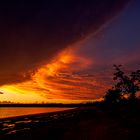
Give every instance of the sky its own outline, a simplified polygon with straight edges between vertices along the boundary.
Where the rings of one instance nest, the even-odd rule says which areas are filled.
[[[73,0],[69,1],[54,1],[56,0],[47,1],[43,0],[31,2],[24,0],[14,2],[0,2],[0,28],[1,32],[0,39],[0,53],[1,57],[0,62],[0,101],[7,101],[24,103],[43,102],[51,102],[56,103],[60,102],[65,103],[81,102],[99,100],[105,93],[108,88],[112,86],[113,64],[122,64],[125,71],[129,71],[139,69],[140,64],[139,47],[140,42],[139,38],[140,34],[140,2],[137,0],[132,1],[128,0],[120,1],[122,0],[112,0],[76,1]]]

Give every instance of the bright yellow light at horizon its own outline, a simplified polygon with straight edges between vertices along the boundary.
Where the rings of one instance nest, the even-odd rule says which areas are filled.
[[[68,49],[60,53],[56,58],[51,61],[51,63],[45,65],[39,68],[31,78],[31,80],[25,82],[14,84],[2,86],[0,89],[5,93],[10,93],[6,95],[8,95],[12,93],[13,97],[17,98],[20,102],[32,102],[37,100],[39,102],[45,101],[46,102],[78,102],[85,101],[81,99],[82,96],[86,96],[84,95],[92,92],[90,90],[86,90],[86,87],[82,86],[80,88],[80,84],[82,84],[83,85],[85,81],[82,81],[81,77],[77,75],[73,75],[72,72],[76,70],[81,70],[79,69],[87,68],[91,63],[88,59],[80,57],[74,54],[74,52]],[[70,93],[76,94],[74,95],[68,94],[67,91]],[[76,66],[73,66],[76,60]],[[89,80],[85,82],[89,83]],[[96,81],[92,82],[96,84]],[[79,85],[78,89],[77,85]],[[8,96],[6,99],[8,100]],[[9,95],[9,99],[10,99],[10,97]]]
[[[30,103],[45,102],[46,100],[46,99],[36,94],[37,95],[33,94],[18,94],[21,92],[14,92],[16,91],[12,92],[10,91],[14,90],[7,87],[5,88],[3,88],[3,90],[4,94],[1,96],[0,97],[1,100],[0,101],[8,101],[18,103]]]

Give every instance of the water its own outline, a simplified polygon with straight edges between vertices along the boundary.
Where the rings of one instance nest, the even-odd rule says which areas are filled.
[[[46,113],[60,111],[68,110],[69,109],[73,109],[71,108],[66,108],[50,107],[0,107],[0,118],[4,118],[17,116],[28,115],[33,114]]]

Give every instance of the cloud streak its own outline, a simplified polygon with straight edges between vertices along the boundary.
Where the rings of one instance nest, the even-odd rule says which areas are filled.
[[[87,70],[93,63],[87,58],[86,57],[82,58],[75,52],[78,50],[69,49],[65,49],[67,50],[62,51],[52,62],[41,67],[33,74],[32,75],[31,80],[24,82],[10,85],[1,87],[2,90],[9,90],[9,92],[26,94],[31,93],[38,94],[43,96],[48,100],[58,100],[65,101],[72,100],[70,101],[77,100],[84,101],[88,100],[95,99],[104,93],[105,89],[109,86],[101,80],[101,75],[97,76],[85,73],[84,69],[85,70]]]
[[[101,0],[89,1],[91,0],[83,1],[76,1],[72,0],[67,2],[57,1],[41,1],[39,3],[31,3],[25,2],[14,3],[9,9],[5,8],[6,4],[3,4],[2,13],[0,13],[1,21],[0,25],[1,33],[1,38],[0,43],[1,49],[0,53],[1,57],[0,62],[0,80],[1,90],[5,92],[21,94],[38,94],[46,98],[47,101],[61,101],[65,102],[70,101],[86,101],[100,97],[110,85],[106,75],[102,76],[105,72],[97,71],[93,71],[92,73],[88,73],[89,69],[97,64],[97,59],[93,59],[91,60],[87,57],[80,55],[78,48],[82,46],[82,41],[89,41],[85,39],[100,30],[105,23],[107,23],[121,11],[129,0],[124,0],[123,2],[120,0],[107,0],[105,1]]]
[[[22,0],[17,2],[0,2],[0,32],[1,30],[0,39],[0,57],[1,55],[0,64],[0,83],[1,85],[20,82],[25,81],[31,78],[31,73],[42,65],[49,63],[52,58],[56,56],[57,53],[71,44],[80,40],[88,36],[88,34],[96,32],[103,24],[109,20],[119,12],[129,0],[120,1],[122,0],[109,0],[105,1],[101,0],[89,1],[91,0],[83,1],[77,1],[73,0],[63,1],[58,1],[60,2],[54,0],[50,1],[46,1],[30,2],[26,0]]]

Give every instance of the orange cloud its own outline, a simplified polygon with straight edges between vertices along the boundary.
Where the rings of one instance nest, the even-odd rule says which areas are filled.
[[[80,56],[79,57],[76,53],[76,49],[75,51],[68,48],[62,52],[48,64],[44,65],[37,70],[34,74],[32,74],[31,80],[24,82],[16,84],[2,86],[1,88],[3,91],[7,91],[16,93],[27,94],[27,93],[31,94],[38,94],[45,97],[47,101],[60,100],[64,101],[71,100],[80,100],[78,101],[84,100],[88,100],[95,99],[97,94],[97,89],[99,95],[101,91],[102,93],[101,87],[103,87],[103,85],[98,85],[100,84],[97,80],[96,78],[91,75],[83,73],[82,74],[82,70],[86,69],[95,62],[92,62],[87,58]]]

